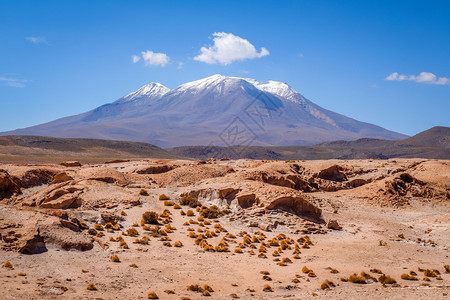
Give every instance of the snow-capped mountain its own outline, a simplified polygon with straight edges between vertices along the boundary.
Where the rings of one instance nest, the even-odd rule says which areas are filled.
[[[126,102],[135,101],[145,98],[151,99],[155,99],[160,98],[170,91],[170,89],[166,87],[159,83],[152,82],[148,84],[131,93],[116,101],[118,103]]]
[[[304,97],[286,83],[274,81],[259,81],[252,79],[215,75],[210,77],[183,84],[171,90],[160,84],[153,82],[111,103],[106,104],[85,113],[56,120],[48,123],[4,133],[61,137],[83,137],[147,142],[164,147],[189,145],[305,145],[338,140],[355,140],[361,138],[402,139],[406,136],[382,128],[378,126],[358,121],[324,109]]]

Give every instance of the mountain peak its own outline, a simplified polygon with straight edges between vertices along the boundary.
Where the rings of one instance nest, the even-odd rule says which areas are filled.
[[[186,93],[195,94],[213,89],[214,89],[221,93],[227,90],[231,90],[236,88],[243,84],[249,84],[244,79],[236,77],[230,77],[218,74],[216,74],[209,77],[202,79],[186,83],[181,85],[172,91],[175,93]]]
[[[137,90],[125,96],[121,99],[120,98],[120,102],[124,102],[133,101],[140,98],[145,97],[154,97],[159,98],[163,96],[170,91],[170,89],[159,83],[155,82],[151,82],[143,86]]]

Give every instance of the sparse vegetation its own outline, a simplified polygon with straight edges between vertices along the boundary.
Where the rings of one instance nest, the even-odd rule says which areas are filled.
[[[349,281],[356,284],[365,284],[367,283],[364,277],[360,276],[356,275],[358,274],[354,274],[352,275],[348,278],[348,282]]]
[[[11,269],[13,269],[13,266],[11,262],[7,261],[3,264],[3,267]]]
[[[169,196],[165,194],[161,194],[159,197],[159,200],[163,201],[164,200],[170,200],[170,197]]]
[[[331,268],[330,273],[335,274],[339,273],[340,272],[336,269]]]
[[[93,291],[97,291],[97,286],[96,288],[95,284],[92,283],[88,284],[87,289],[88,290]]]
[[[145,224],[159,224],[158,222],[159,214],[153,211],[148,211],[144,213],[143,212],[142,219]]]
[[[156,293],[155,291],[152,291],[148,293],[147,296],[148,299],[159,299],[159,298]]]
[[[187,290],[190,291],[201,293],[203,292],[203,288],[197,284],[193,285],[191,285],[187,287]]]
[[[384,274],[379,277],[378,281],[384,285],[389,284],[396,284],[396,280],[387,275],[384,275]]]
[[[141,189],[139,193],[139,195],[144,196],[149,196],[149,195],[147,191],[148,190],[142,189]]]
[[[178,241],[174,242],[174,247],[182,247],[183,245],[181,241]]]
[[[322,283],[320,288],[323,290],[330,289],[333,287],[335,287],[335,285],[332,281],[326,280],[326,281]]]
[[[200,207],[201,205],[197,198],[192,197],[188,195],[186,195],[180,198],[182,199],[179,200],[179,204],[183,206],[188,206],[192,208]]]
[[[445,273],[450,274],[450,265],[444,265]]]
[[[220,210],[217,206],[213,205],[213,206],[206,208],[201,209],[200,212],[201,216],[205,218],[211,219],[215,219],[220,217],[230,212],[229,210]]]
[[[263,291],[266,292],[273,292],[273,290],[271,286],[267,284],[265,286],[264,284]]]
[[[419,279],[417,277],[409,275],[410,274],[402,274],[401,277],[401,279],[405,280],[409,280],[416,281]]]
[[[120,261],[119,257],[117,255],[113,255],[112,257],[111,255],[111,261],[114,262],[119,263]]]
[[[131,237],[135,237],[139,235],[139,233],[137,229],[133,228],[129,228],[128,230],[127,228],[126,234]]]

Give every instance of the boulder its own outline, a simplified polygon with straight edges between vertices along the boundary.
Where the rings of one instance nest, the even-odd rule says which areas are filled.
[[[93,242],[91,238],[81,233],[72,230],[57,223],[47,224],[40,226],[41,237],[42,236],[46,244],[52,244],[56,246],[60,247],[65,250],[69,250],[73,249],[83,251],[89,250],[93,248]]]
[[[75,186],[67,186],[51,191],[38,205],[43,208],[61,209],[74,208],[79,208],[82,204],[81,198],[78,197],[82,192],[82,188]]]
[[[343,227],[339,225],[337,221],[338,220],[331,219],[333,220],[329,220],[329,222],[327,224],[327,228],[335,230],[341,230],[342,228]]]
[[[61,173],[57,173],[53,178],[52,184],[64,182],[68,181],[73,180],[73,177],[69,176],[66,172],[59,172]]]
[[[108,212],[102,212],[101,214],[101,218],[103,219],[105,223],[112,223],[114,225],[118,223],[121,219],[122,218],[118,215]]]

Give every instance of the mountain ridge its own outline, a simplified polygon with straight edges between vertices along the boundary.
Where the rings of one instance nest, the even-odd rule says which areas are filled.
[[[183,145],[206,145],[231,146],[236,140],[230,141],[224,138],[227,130],[237,127],[238,131],[245,130],[247,135],[240,139],[248,141],[253,145],[267,146],[272,145],[309,145],[336,140],[355,140],[361,138],[401,139],[407,136],[367,123],[358,121],[325,109],[307,99],[287,84],[271,80],[267,81],[236,77],[230,77],[217,74],[206,78],[186,83],[171,90],[161,84],[153,82],[111,103],[106,104],[84,113],[22,129],[0,133],[0,135],[32,135],[81,138],[93,138],[147,142],[163,147],[173,147]]]

